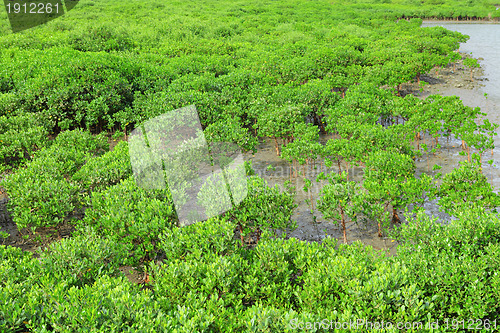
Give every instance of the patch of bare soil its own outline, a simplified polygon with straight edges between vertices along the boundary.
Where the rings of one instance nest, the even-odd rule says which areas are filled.
[[[128,281],[134,284],[144,284],[148,282],[148,277],[145,273],[141,272],[140,272],[135,268],[131,266],[123,266],[119,268],[120,272],[128,279]]]
[[[0,194],[0,230],[7,233],[8,237],[0,239],[0,244],[21,248],[23,250],[31,252],[37,255],[36,250],[42,248],[55,241],[70,237],[75,229],[73,225],[65,223],[56,228],[39,228],[34,234],[27,230],[19,230],[17,226],[12,219],[11,215],[8,210],[8,202],[9,200],[6,194]]]
[[[446,67],[442,68],[435,68],[425,75],[421,75],[420,79],[423,83],[423,85],[419,85],[416,81],[406,83],[402,85],[402,95],[413,94],[417,96],[424,97],[434,94],[439,94],[439,91],[445,89],[467,89],[472,90],[481,86],[483,81],[488,81],[488,79],[483,77],[484,73],[483,68],[478,68],[470,69],[463,65],[463,60],[470,56],[461,52],[462,58],[456,64],[450,64]]]

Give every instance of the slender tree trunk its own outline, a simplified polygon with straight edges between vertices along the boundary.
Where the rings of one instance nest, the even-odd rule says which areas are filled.
[[[395,223],[400,224],[400,219],[398,215],[395,207],[393,207],[393,216],[392,220],[394,224]]]
[[[280,156],[280,154],[278,142],[276,137],[274,136],[273,136],[275,143],[275,145],[277,156]]]
[[[320,128],[322,132],[322,133],[326,133],[326,130],[324,126],[322,121],[321,116],[317,115],[316,116],[318,123],[319,121]]]
[[[344,211],[342,206],[340,205],[339,205],[341,213],[341,220],[343,232],[343,235],[344,243],[347,244],[346,230],[345,217]]]
[[[243,229],[240,222],[239,224],[238,222],[238,225],[240,233],[241,246],[242,246],[243,248],[244,244]]]

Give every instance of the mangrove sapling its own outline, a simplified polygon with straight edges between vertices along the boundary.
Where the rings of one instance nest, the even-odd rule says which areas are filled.
[[[493,137],[498,134],[496,131],[500,125],[498,124],[492,123],[487,119],[483,119],[483,125],[479,125],[479,131],[483,134],[480,141],[475,144],[475,148],[479,151],[482,163],[482,156],[489,148],[493,156],[493,150],[495,146]]]
[[[339,174],[333,173],[326,175],[322,173],[318,176],[317,181],[325,179],[329,182],[322,188],[320,197],[317,206],[320,211],[323,215],[325,219],[330,219],[333,221],[340,221],[342,227],[344,243],[347,243],[346,228],[346,222],[351,221],[355,221],[358,210],[358,205],[360,194],[359,183],[352,181],[348,181],[346,171]]]
[[[312,192],[311,190],[312,184],[311,180],[306,178],[307,179],[304,179],[305,184],[303,188],[304,191],[307,192],[308,199],[305,201],[309,203],[310,207],[311,214],[313,213],[314,209],[314,202]]]
[[[304,176],[305,178],[307,174],[306,167],[309,167],[312,161],[316,160],[323,148],[323,147],[319,142],[319,129],[316,125],[301,123],[297,123],[295,126],[293,136],[295,139],[282,148],[281,157],[291,163],[295,166],[297,163],[303,166]]]
[[[472,120],[481,115],[486,115],[481,112],[479,107],[472,108],[463,104],[459,97],[455,96],[449,96],[445,97],[437,95],[429,96],[429,98],[432,98],[431,102],[438,104],[439,109],[441,112],[439,118],[443,122],[442,131],[447,131],[454,134],[458,137],[461,137],[464,132],[475,131],[474,124],[469,124]],[[461,140],[462,149],[466,150],[466,142],[463,137]],[[465,129],[463,125],[467,125]]]
[[[467,151],[468,161],[471,162],[471,152],[470,148],[472,147],[476,148],[479,152],[481,157],[485,151],[494,148],[494,141],[493,136],[496,135],[495,131],[499,125],[490,123],[486,118],[483,125],[477,125],[473,119],[467,119],[463,124],[461,128],[457,129],[456,132],[467,145]]]
[[[486,176],[482,174],[480,164],[476,162],[471,162],[466,161],[460,162],[460,166],[444,176],[438,191],[439,200],[438,203],[441,209],[447,213],[453,215],[458,210],[462,208],[467,207],[474,203],[479,204],[487,210],[495,210],[500,204],[500,195],[495,193]]]
[[[324,110],[331,105],[334,105],[340,98],[339,94],[331,91],[331,85],[328,78],[324,77],[321,79],[312,79],[296,88],[297,99],[305,104],[310,113],[309,115],[314,121],[315,125],[319,126],[322,132],[326,133],[324,117]],[[317,53],[311,54],[316,57]],[[324,69],[328,70],[331,68],[326,68]]]
[[[474,81],[473,76],[473,72],[474,68],[479,68],[480,66],[477,59],[473,58],[466,58],[463,62],[464,66],[465,66],[470,69],[470,77],[471,81]]]
[[[2,230],[0,230],[0,239],[2,239],[2,244],[3,246],[5,242],[10,236],[10,234]]]
[[[89,158],[86,163],[73,175],[72,180],[80,185],[81,194],[83,195],[82,201],[86,196],[89,200],[91,192],[97,190],[102,190],[107,187],[117,184],[120,180],[128,178],[132,173],[132,167],[130,161],[128,143],[125,141],[120,141],[112,151],[107,152],[101,156]]]
[[[284,230],[288,228],[295,229],[295,222],[290,219],[296,206],[294,199],[295,196],[291,188],[287,187],[286,191],[281,192],[277,186],[273,187],[269,187],[264,179],[256,176],[247,177],[248,185],[248,194],[241,202],[227,213],[227,217],[236,223],[241,233],[241,245],[244,246],[244,236],[251,232],[257,232],[259,237],[260,231],[271,230]]]
[[[461,59],[461,56],[459,52],[457,51],[451,51],[450,53],[449,51],[447,58],[448,64],[452,63],[453,65],[453,71],[456,71],[456,65],[457,61]]]
[[[328,131],[336,131],[344,138],[348,138],[348,132],[355,129],[355,125],[364,124],[373,124],[380,120],[380,116],[386,116],[390,114],[389,103],[394,97],[390,91],[381,88],[371,83],[364,82],[364,83],[351,87],[348,91],[345,98],[335,104],[334,108],[326,110],[329,120],[327,128]]]
[[[283,143],[287,138],[291,138],[296,124],[303,121],[304,116],[303,113],[304,105],[296,105],[288,104],[281,106],[271,106],[270,109],[265,111],[258,116],[257,123],[258,131],[261,136],[269,137],[274,140],[277,155],[280,156],[280,145],[278,141],[279,138]]]
[[[415,167],[415,163],[410,156],[391,151],[375,151],[369,155],[366,163],[363,186],[368,191],[373,202],[377,202],[383,205],[386,210],[391,203],[393,207],[393,222],[399,222],[396,209],[406,204],[405,196],[406,188],[406,184],[410,179],[414,178]],[[379,227],[379,234],[382,232]]]
[[[449,136],[452,133],[458,136],[462,136],[461,133],[473,131],[474,124],[468,124],[481,113],[479,108],[474,109],[463,105],[463,103],[457,96],[445,97],[437,95],[431,95],[421,102],[413,114],[405,124],[416,132],[417,148],[420,149],[420,140],[423,140],[424,151],[429,151],[434,152],[440,148],[438,139],[443,131],[445,136]],[[427,132],[430,136],[430,144],[428,145],[425,136]],[[462,137],[462,146],[465,150],[465,141]],[[464,127],[465,124],[470,127]]]
[[[208,142],[229,142],[237,144],[241,148],[247,151],[251,151],[256,152],[256,148],[258,141],[256,137],[250,134],[248,129],[244,127],[240,119],[234,118],[227,118],[211,124],[205,128],[204,133],[205,137]]]
[[[50,146],[38,151],[34,158],[25,168],[21,168],[4,179],[2,184],[11,199],[9,203],[15,221],[19,229],[28,227],[34,230],[39,227],[56,227],[67,219],[72,213],[81,208],[80,189],[78,185],[71,181],[71,177],[94,155],[99,155],[108,148],[104,135],[94,136],[90,133],[79,130],[61,132]]]
[[[122,244],[134,255],[128,259],[129,263],[136,263],[149,257],[157,251],[156,245],[159,236],[164,230],[177,227],[178,221],[170,190],[166,189],[152,189],[148,190],[138,187],[133,177],[120,181],[117,185],[111,186],[100,192],[93,192],[91,206],[85,210],[85,218],[78,223],[83,226],[93,226],[116,244]]]
[[[435,199],[437,194],[437,189],[436,180],[425,173],[422,173],[419,178],[411,178],[406,182],[405,187],[405,191],[404,196],[400,199],[404,200],[405,206],[413,205],[413,213],[417,213],[417,211],[422,210],[425,203],[431,201]],[[442,167],[435,165],[432,169],[437,170]]]
[[[27,162],[32,160],[35,152],[41,149],[49,144],[48,136],[49,132],[43,122],[42,118],[37,114],[28,114],[24,115],[18,115],[9,117],[5,116],[0,116],[0,170],[18,167],[23,162]]]
[[[390,203],[382,198],[378,197],[372,193],[366,191],[360,193],[358,203],[359,211],[363,213],[364,217],[364,222],[369,223],[376,222],[377,226],[378,236],[383,238],[384,232],[390,225],[391,219],[391,214],[388,210]]]
[[[349,145],[349,140],[345,139],[329,139],[326,144],[323,148],[321,156],[325,157],[325,165],[327,168],[331,167],[334,160],[338,167],[338,173],[341,174],[342,170],[341,163],[343,159],[343,151],[345,146]]]

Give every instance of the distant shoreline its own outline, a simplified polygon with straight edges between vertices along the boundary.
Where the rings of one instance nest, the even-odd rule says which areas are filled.
[[[500,24],[500,18],[496,18],[497,19],[472,20],[466,20],[446,19],[423,19],[422,24],[427,23],[444,23],[448,24],[452,23],[459,24]]]

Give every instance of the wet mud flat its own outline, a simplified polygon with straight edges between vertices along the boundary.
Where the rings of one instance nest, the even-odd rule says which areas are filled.
[[[290,177],[290,164],[277,156],[273,141],[265,140],[260,143],[256,154],[246,154],[245,159],[252,162],[252,167],[258,176],[265,179],[269,186],[277,186],[280,190],[285,191],[285,182],[290,181],[295,190],[295,201],[297,205],[292,218],[296,223],[297,228],[293,231],[289,230],[285,233],[287,237],[312,242],[320,242],[326,237],[333,237],[338,239],[339,243],[343,242],[343,234],[340,223],[334,223],[329,220],[325,220],[322,215],[316,207],[320,192],[325,182],[316,182],[316,176],[321,172],[338,172],[336,166],[327,169],[323,166],[309,167],[304,170],[300,167],[301,176]],[[377,249],[386,250],[391,254],[396,254],[396,243],[388,237],[378,237],[377,224],[369,224],[348,222],[346,224],[348,244],[358,240]],[[349,180],[361,181],[363,174],[362,168],[352,167],[349,171]],[[312,185],[309,191],[304,191],[305,179],[311,180]]]

